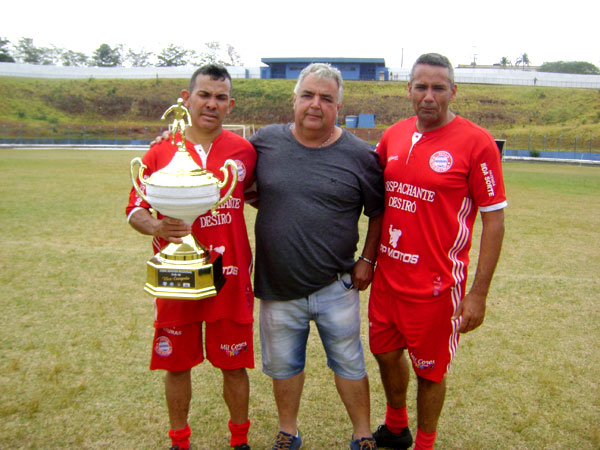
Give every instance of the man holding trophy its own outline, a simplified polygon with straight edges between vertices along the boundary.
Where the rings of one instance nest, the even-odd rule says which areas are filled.
[[[225,68],[211,64],[200,68],[192,76],[189,88],[181,92],[182,102],[169,108],[164,116],[173,113],[175,117],[174,137],[151,147],[141,160],[143,173],[136,182],[146,185],[146,193],[134,183],[126,210],[129,224],[140,233],[153,236],[154,257],[149,263],[153,272],[158,274],[158,283],[146,290],[155,296],[155,332],[150,370],[166,369],[165,390],[170,423],[171,450],[189,450],[191,430],[187,421],[192,392],[191,369],[206,358],[222,371],[224,396],[230,415],[231,446],[236,450],[249,449],[247,436],[250,423],[248,417],[249,381],[246,368],[254,368],[253,341],[253,307],[254,299],[251,283],[252,256],[243,215],[243,194],[253,177],[257,154],[251,144],[236,134],[222,128],[223,122],[234,106],[231,77]],[[227,195],[211,206],[213,210],[187,220],[168,216],[152,199],[149,193],[149,179],[165,170],[182,153],[193,160],[192,164],[202,170],[193,170],[188,177],[203,182],[229,165],[236,172]],[[164,262],[160,257],[171,244],[185,246],[186,239],[199,242],[214,264],[214,291],[200,296],[187,296],[186,289],[164,290],[162,286],[177,284],[173,270],[163,270]],[[164,258],[183,259],[187,257],[175,254]],[[173,180],[182,174],[171,172]],[[150,208],[158,211],[155,218]],[[194,276],[186,282],[194,284]],[[204,345],[202,326],[204,322]]]

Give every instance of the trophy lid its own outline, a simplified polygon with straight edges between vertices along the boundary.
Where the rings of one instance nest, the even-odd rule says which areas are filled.
[[[185,148],[180,148],[176,153],[168,165],[158,171],[153,173],[145,182],[145,184],[161,187],[193,187],[214,185],[220,182],[213,174],[202,168],[195,162]]]

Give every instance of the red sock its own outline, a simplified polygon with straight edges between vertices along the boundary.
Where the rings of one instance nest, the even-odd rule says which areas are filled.
[[[191,430],[188,423],[184,428],[177,430],[169,430],[169,436],[172,441],[172,446],[178,445],[180,449],[189,449],[190,445],[190,440],[189,438],[191,434]]]
[[[389,430],[393,433],[399,434],[404,428],[408,427],[408,418],[406,405],[399,409],[392,408],[389,404],[386,404],[386,411],[385,424]]]
[[[243,424],[234,424],[230,419],[228,424],[231,434],[230,444],[232,447],[244,443],[248,444],[248,440],[247,436],[250,425],[250,420]]]
[[[432,433],[426,433],[421,429],[417,427],[417,433],[415,441],[415,445],[414,450],[433,450],[437,431],[435,431]]]

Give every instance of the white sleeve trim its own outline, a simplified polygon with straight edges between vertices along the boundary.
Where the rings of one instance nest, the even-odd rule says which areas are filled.
[[[489,212],[499,210],[507,207],[508,205],[507,201],[503,201],[503,202],[493,205],[479,207],[480,212]]]
[[[127,217],[127,221],[128,225],[130,223],[130,219],[133,214],[137,211],[141,209],[145,209],[147,208],[139,207],[140,206],[136,207],[131,211]]]

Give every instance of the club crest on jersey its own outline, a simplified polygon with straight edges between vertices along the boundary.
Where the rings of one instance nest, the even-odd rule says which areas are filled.
[[[238,168],[238,181],[244,181],[247,175],[247,170],[245,164],[240,160],[235,160],[235,162]]]
[[[160,356],[166,357],[171,355],[173,350],[172,344],[169,338],[165,336],[161,336],[156,339],[154,349],[156,353]]]
[[[452,155],[446,151],[441,150],[434,153],[430,158],[429,162],[431,169],[438,173],[442,173],[448,171],[452,167],[453,161]]]

